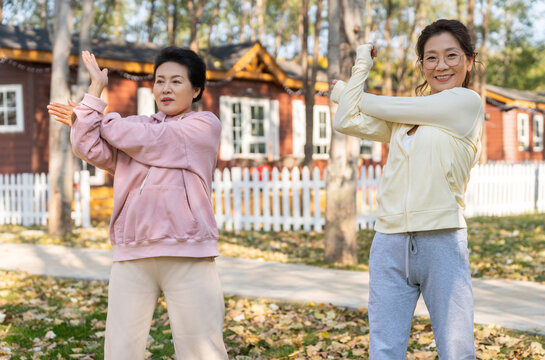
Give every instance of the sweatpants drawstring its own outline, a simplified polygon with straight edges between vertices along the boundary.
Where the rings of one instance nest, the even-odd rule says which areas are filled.
[[[409,279],[409,252],[414,255],[417,254],[417,249],[416,245],[415,234],[413,233],[408,233],[408,236],[406,241],[405,252],[405,272],[407,284],[409,284],[410,286]]]

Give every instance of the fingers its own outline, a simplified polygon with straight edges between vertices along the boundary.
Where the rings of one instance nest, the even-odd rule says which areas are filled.
[[[52,103],[47,105],[48,113],[53,116],[55,120],[72,127],[72,125],[74,118],[73,106],[57,103]],[[70,99],[69,102],[73,103]]]
[[[367,43],[370,45],[371,45],[371,57],[374,58],[376,57],[378,53],[378,49],[376,45],[372,42]]]
[[[74,102],[70,99],[68,99],[68,104],[72,107],[76,107],[78,104]]]
[[[65,118],[67,117],[63,114],[60,114],[54,111],[48,110],[49,114],[53,116],[55,120],[67,125],[71,127],[72,123],[71,117]]]
[[[73,111],[73,107],[71,106],[58,103],[52,103],[48,105],[47,106],[48,111],[50,110],[55,111],[62,114],[71,115]]]

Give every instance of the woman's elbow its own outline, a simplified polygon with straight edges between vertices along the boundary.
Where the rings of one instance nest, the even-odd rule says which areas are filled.
[[[338,116],[338,112],[334,119],[333,126],[334,130],[341,133],[345,133],[347,131],[349,119],[347,116]]]

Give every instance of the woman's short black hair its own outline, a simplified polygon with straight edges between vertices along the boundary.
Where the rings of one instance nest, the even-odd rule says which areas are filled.
[[[173,46],[170,46],[162,49],[155,59],[154,72],[154,80],[155,78],[158,67],[164,63],[169,62],[174,62],[187,67],[189,80],[193,88],[200,88],[200,92],[198,96],[193,99],[193,103],[199,101],[201,98],[205,88],[206,78],[206,66],[202,58],[190,49]]]

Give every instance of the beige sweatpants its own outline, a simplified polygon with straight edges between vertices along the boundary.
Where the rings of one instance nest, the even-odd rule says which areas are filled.
[[[144,359],[145,350],[154,311],[161,292],[165,295],[177,360],[205,360],[228,359],[223,340],[222,332],[225,309],[222,291],[214,260],[210,258],[158,257],[113,263],[109,282],[108,305],[105,340],[105,360],[137,360]]]

